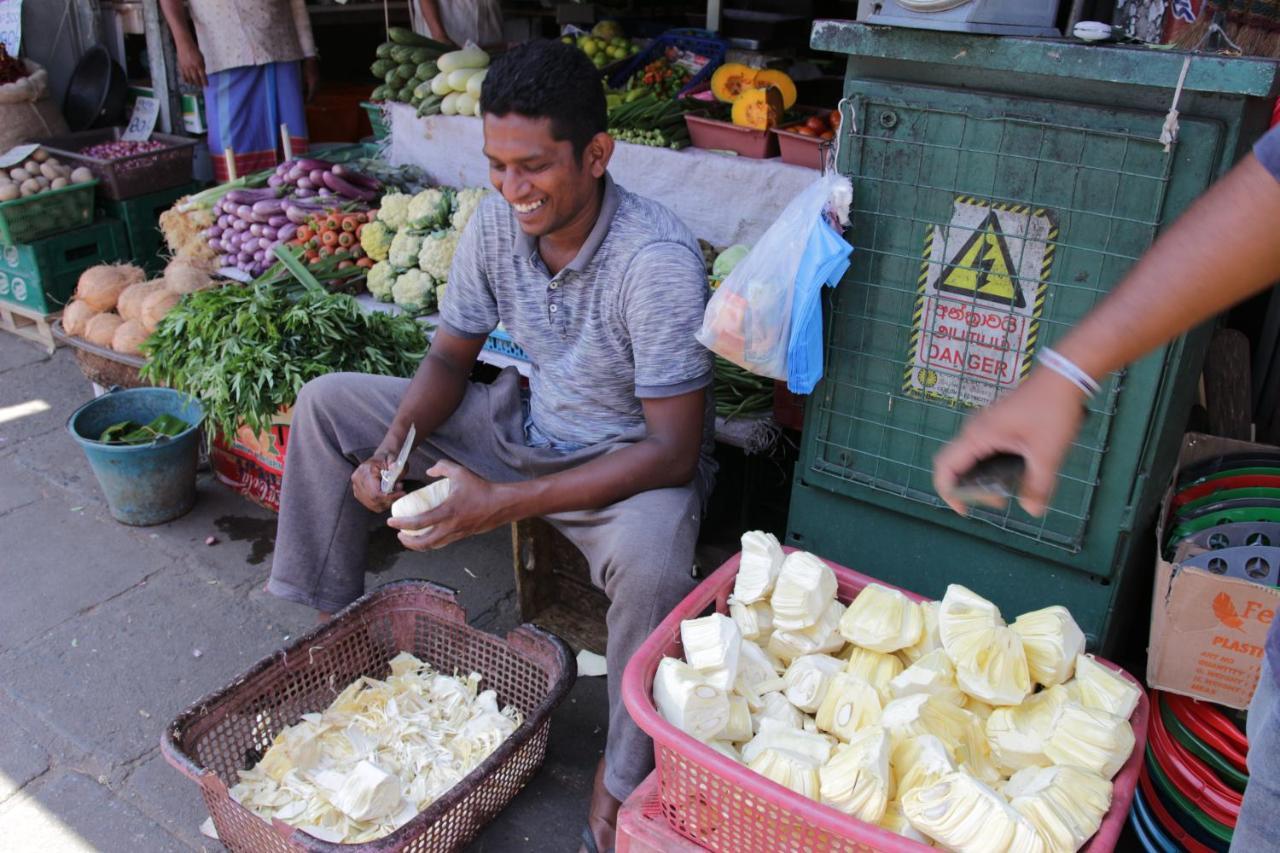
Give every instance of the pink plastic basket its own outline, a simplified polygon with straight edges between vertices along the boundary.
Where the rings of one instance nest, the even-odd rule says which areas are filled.
[[[780,851],[926,851],[932,849],[813,801],[757,774],[675,728],[659,715],[652,699],[652,683],[660,659],[666,656],[682,657],[679,622],[711,611],[728,612],[727,599],[732,590],[741,555],[735,555],[689,594],[658,627],[630,660],[624,674],[622,693],[627,710],[640,727],[653,738],[661,808],[672,829],[710,850],[738,853],[774,853]],[[1122,831],[1138,780],[1146,738],[1149,708],[1145,690],[1131,719],[1136,741],[1132,755],[1114,779],[1112,805],[1098,832],[1082,850],[1097,853],[1113,850]],[[838,577],[838,599],[847,604],[872,578],[828,561]],[[912,600],[923,601],[922,596],[903,590]],[[1119,666],[1103,661],[1123,673]]]

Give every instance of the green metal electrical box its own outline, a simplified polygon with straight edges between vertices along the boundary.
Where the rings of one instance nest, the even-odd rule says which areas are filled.
[[[960,518],[943,506],[931,487],[931,458],[958,430],[965,416],[1016,386],[1030,369],[1037,348],[1052,344],[1110,290],[1160,233],[1264,132],[1278,88],[1276,64],[1128,47],[907,30],[819,20],[811,36],[814,48],[849,54],[837,165],[853,181],[852,266],[826,307],[826,376],[807,403],[804,439],[789,519],[788,542],[920,593],[937,597],[954,581],[991,598],[1010,615],[1056,602],[1069,607],[1096,648],[1108,650],[1116,636],[1118,609],[1142,606],[1135,597],[1153,565],[1148,531],[1171,468],[1207,343],[1207,329],[1198,330],[1106,380],[1061,474],[1051,510],[1040,520],[1015,508]],[[1176,107],[1177,138],[1160,140]]]

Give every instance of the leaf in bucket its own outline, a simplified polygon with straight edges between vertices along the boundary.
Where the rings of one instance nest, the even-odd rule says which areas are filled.
[[[103,443],[125,445],[138,445],[151,443],[162,437],[174,437],[186,430],[189,425],[184,421],[167,413],[158,416],[146,425],[140,425],[132,421],[126,421],[115,424],[105,429],[99,440]]]

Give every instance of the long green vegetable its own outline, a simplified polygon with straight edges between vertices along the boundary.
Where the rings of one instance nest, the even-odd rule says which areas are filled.
[[[717,415],[729,419],[742,416],[756,415],[771,411],[773,403],[773,380],[754,374],[716,355],[714,371]]]
[[[255,431],[266,431],[278,411],[293,404],[304,382],[327,373],[347,371],[400,376],[411,376],[428,349],[425,329],[410,317],[363,311],[351,296],[303,289],[290,278],[190,293],[168,314],[142,348],[149,359],[142,377],[192,394],[202,402],[211,431],[231,436],[242,422]]]

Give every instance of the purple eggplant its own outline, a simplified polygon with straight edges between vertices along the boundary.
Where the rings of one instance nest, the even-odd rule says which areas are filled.
[[[254,237],[258,237],[262,236],[262,224],[255,222],[249,226],[249,234]]]
[[[283,176],[279,174],[273,174],[267,178],[268,187],[277,188],[285,184],[285,180]]]
[[[299,158],[297,162],[298,166],[308,171],[320,170],[325,171],[331,169],[334,164],[324,160],[305,158]]]
[[[332,174],[340,177],[355,186],[368,190],[380,190],[383,184],[375,178],[347,168],[339,164],[334,166]]]
[[[282,202],[278,199],[271,199],[255,203],[252,207],[255,218],[264,217],[268,220],[271,216],[278,215],[282,210]]]
[[[225,199],[232,204],[243,207],[265,199],[277,198],[278,194],[274,188],[266,188],[257,190],[237,189],[226,194]]]
[[[325,184],[332,191],[350,199],[372,202],[377,198],[377,193],[371,190],[363,189],[352,184],[336,174],[329,172],[324,175]]]
[[[296,198],[304,199],[314,197],[316,192],[312,189],[300,188],[294,192]]]
[[[250,223],[243,219],[237,218],[232,221],[231,227],[237,232],[244,232],[250,227]]]
[[[281,242],[288,242],[294,238],[298,229],[297,225],[290,223],[279,228],[277,232],[277,239]]]

